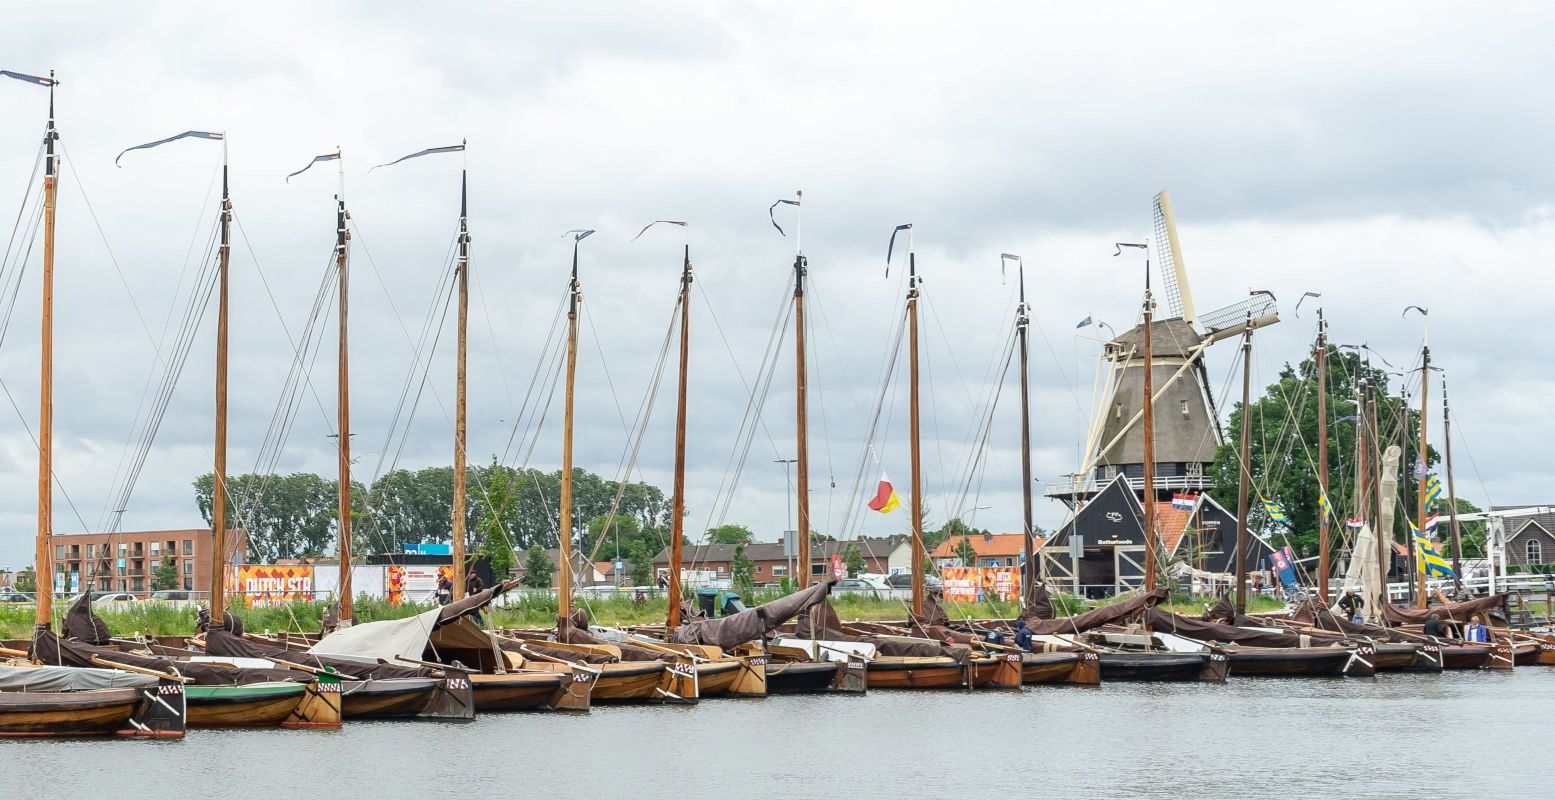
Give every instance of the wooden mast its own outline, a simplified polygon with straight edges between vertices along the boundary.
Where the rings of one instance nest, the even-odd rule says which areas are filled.
[[[911,605],[914,618],[921,619],[923,614],[923,563],[925,559],[922,525],[923,518],[920,437],[919,360],[918,314],[919,281],[916,270],[916,259],[911,230],[909,227],[909,287],[907,297],[907,307],[909,335],[910,387],[910,449],[912,505],[911,511],[913,572]]]
[[[218,305],[215,380],[215,437],[213,455],[212,521],[213,543],[210,601],[210,630],[225,630],[225,570],[228,551],[227,478],[229,323],[230,225],[232,210],[229,188],[225,140],[223,146],[223,190],[220,211],[220,240],[218,268]]]
[[[1330,599],[1329,588],[1330,566],[1330,525],[1328,504],[1329,472],[1327,405],[1327,345],[1326,324],[1322,308],[1319,306],[1316,363],[1318,383],[1318,473],[1320,494],[1319,509],[1320,514],[1319,537],[1318,593],[1321,601],[1326,607]]]
[[[807,400],[807,376],[804,301],[807,260],[802,253],[802,207],[796,231],[796,252],[794,264],[795,360],[796,414],[796,468],[797,540],[799,571],[797,587],[802,590],[809,586],[811,574],[811,551],[809,518]],[[796,193],[796,209],[803,196],[801,191]]]
[[[672,629],[681,623],[680,599],[681,593],[680,578],[685,507],[686,424],[689,350],[689,291],[693,279],[688,242],[685,246],[679,299],[680,313],[679,370],[677,392],[677,411],[675,433],[675,455],[669,571],[667,593],[667,626]],[[801,528],[801,542],[807,538],[807,533]]]
[[[338,463],[338,497],[337,520],[339,558],[339,623],[342,627],[350,625],[353,619],[353,599],[351,565],[352,540],[351,519],[351,486],[348,307],[349,293],[347,214],[343,189],[337,197],[337,238],[335,252],[338,280],[338,354],[337,377]],[[341,182],[343,188],[343,159],[337,159],[342,175]]]
[[[1155,524],[1154,451],[1153,346],[1152,334],[1153,322],[1153,299],[1150,289],[1148,255],[1146,261],[1146,287],[1143,305],[1143,330],[1144,338],[1142,399],[1143,471],[1142,501],[1145,549],[1144,590],[1148,593],[1155,591],[1157,580],[1156,568],[1157,534]]]
[[[1232,568],[1236,583],[1236,608],[1239,615],[1246,612],[1246,555],[1249,515],[1250,453],[1250,425],[1252,412],[1250,404],[1250,363],[1253,328],[1249,314],[1248,325],[1243,337],[1242,353],[1243,369],[1240,442],[1239,447],[1239,475],[1237,531]]]
[[[1016,315],[1016,330],[1018,339],[1020,366],[1021,426],[1021,462],[1023,513],[1023,558],[1022,597],[1034,587],[1038,574],[1035,564],[1035,557],[1030,428],[1028,328],[1029,324],[1029,309],[1025,299],[1023,262],[1018,259],[1018,303]]]
[[[1389,568],[1392,557],[1393,534],[1391,529],[1383,530],[1381,525],[1382,499],[1383,439],[1379,426],[1376,396],[1376,387],[1370,387],[1366,401],[1365,421],[1368,439],[1367,450],[1369,455],[1368,476],[1368,503],[1374,506],[1372,510],[1377,514],[1376,526],[1377,556],[1379,563],[1379,604],[1390,602],[1390,591],[1388,587]],[[1372,610],[1380,618],[1380,607]]]
[[[1430,368],[1430,352],[1428,342],[1422,348],[1420,423],[1419,421],[1419,442],[1417,455],[1420,475],[1417,480],[1417,524],[1420,537],[1428,537],[1426,517],[1427,513],[1426,488],[1428,478],[1427,463],[1428,444],[1427,437],[1428,383]],[[1417,608],[1427,608],[1427,593],[1426,573],[1423,567],[1423,554],[1411,535],[1411,552],[1416,555],[1414,567],[1416,573],[1417,591]],[[1407,415],[1407,407],[1401,407],[1401,413]]]
[[[558,614],[563,620],[571,616],[571,562],[572,528],[574,391],[576,367],[578,310],[582,300],[580,283],[578,277],[578,252],[580,240],[593,231],[574,233],[574,249],[570,282],[565,377],[563,443],[558,534],[559,554],[558,587]]]
[[[463,598],[465,589],[466,541],[467,375],[467,339],[469,240],[467,210],[467,169],[461,172],[461,202],[457,270],[458,287],[455,428],[451,533],[453,566],[452,571],[453,599]]]
[[[1461,535],[1456,500],[1452,462],[1450,413],[1445,374],[1442,383],[1445,469],[1447,477],[1447,493],[1450,518],[1452,549],[1452,564],[1456,582],[1461,586],[1462,579],[1461,558]]]
[[[52,518],[53,348],[53,286],[58,169],[58,157],[55,150],[57,135],[55,124],[53,71],[51,71],[49,110],[45,134],[44,227],[40,359],[41,370],[38,444],[39,448],[37,526],[34,570],[36,599],[35,621],[38,632],[50,631],[52,622],[52,596],[54,571],[52,561]]]

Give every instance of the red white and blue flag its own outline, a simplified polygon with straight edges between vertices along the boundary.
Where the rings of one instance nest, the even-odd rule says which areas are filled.
[[[43,77],[11,71],[4,70],[0,70],[0,76],[8,77],[41,86],[50,87],[57,85],[58,81],[51,77]]]
[[[1172,508],[1180,510],[1187,510],[1191,511],[1194,507],[1197,497],[1196,495],[1184,494],[1174,494],[1172,498]]]

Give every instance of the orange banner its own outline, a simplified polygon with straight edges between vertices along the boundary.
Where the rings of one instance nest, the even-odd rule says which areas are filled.
[[[945,599],[950,601],[967,602],[979,602],[987,600],[1015,601],[1020,595],[1020,569],[1016,567],[946,567],[941,569]]]
[[[313,567],[304,565],[246,565],[227,569],[227,589],[234,602],[241,602],[253,607],[264,607],[284,605],[296,601],[309,601],[314,600]]]
[[[386,581],[387,598],[392,606],[398,606],[405,602],[420,603],[424,604],[437,602],[436,593],[439,582],[442,578],[452,579],[452,566],[414,566],[392,565],[387,568]]]

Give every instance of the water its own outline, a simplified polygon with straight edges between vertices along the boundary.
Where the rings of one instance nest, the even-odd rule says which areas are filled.
[[[0,741],[0,782],[12,796],[109,797],[200,798],[559,797],[619,798],[772,797],[872,797],[1035,796],[1154,798],[1424,797],[1547,798],[1555,794],[1550,755],[1555,745],[1555,668],[1527,667],[1512,672],[1453,672],[1436,675],[1389,674],[1373,679],[1233,679],[1225,685],[1116,683],[1097,688],[1031,687],[1015,692],[873,692],[864,697],[804,696],[705,701],[697,707],[603,707],[586,714],[489,714],[472,723],[354,722],[335,732],[193,731],[184,741]]]

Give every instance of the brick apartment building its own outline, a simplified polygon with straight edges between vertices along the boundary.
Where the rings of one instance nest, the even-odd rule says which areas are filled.
[[[54,585],[69,594],[81,591],[126,592],[144,597],[149,595],[156,570],[166,558],[172,557],[176,565],[179,589],[204,591],[208,589],[213,559],[213,533],[210,528],[104,533],[55,534],[53,538]],[[229,549],[227,564],[246,562],[246,533],[240,530],[228,530]]]

